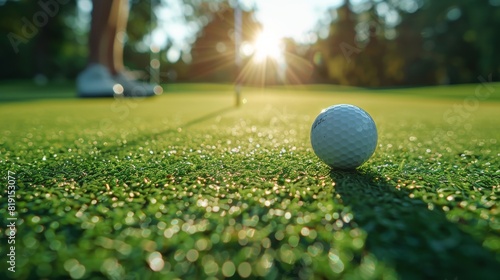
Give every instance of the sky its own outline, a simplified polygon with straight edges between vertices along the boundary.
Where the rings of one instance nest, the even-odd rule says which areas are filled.
[[[246,8],[251,7],[256,7],[256,17],[263,25],[264,31],[279,38],[290,37],[299,42],[306,42],[311,41],[311,32],[324,17],[325,19],[328,8],[337,7],[342,4],[345,0],[240,0],[241,5]],[[195,26],[186,25],[181,19],[182,15],[182,8],[178,0],[163,0],[167,5],[157,13],[162,26],[154,32],[153,40],[159,45],[164,45],[169,36],[173,47],[170,53],[170,59],[175,60],[180,54],[181,50],[188,50],[190,45],[189,38],[197,30]]]
[[[326,14],[329,8],[336,7],[342,4],[345,0],[239,0],[243,7],[256,7],[256,18],[263,24],[264,31],[278,38],[290,37],[299,42],[309,42],[314,39],[311,31],[314,30],[317,25],[321,20],[326,18]],[[154,44],[158,46],[164,46],[168,39],[173,46],[171,50],[169,60],[174,60],[178,59],[182,52],[187,53],[198,28],[195,24],[189,25],[184,22],[183,9],[179,0],[162,0],[165,4],[163,8],[157,9],[156,14],[160,26],[153,33],[152,39]],[[91,0],[78,0],[78,5],[81,11],[85,13],[84,18],[90,19]],[[144,48],[149,48],[145,44]]]
[[[241,4],[248,6],[256,5],[257,11],[256,17],[263,25],[265,30],[280,37],[291,37],[298,41],[307,40],[308,34],[313,30],[320,20],[324,18],[328,8],[336,7],[343,3],[343,0],[241,0]]]

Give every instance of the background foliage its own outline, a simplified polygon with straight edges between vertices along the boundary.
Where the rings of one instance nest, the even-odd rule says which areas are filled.
[[[496,50],[500,49],[500,37],[496,35],[500,20],[500,0],[473,1],[469,0],[401,0],[357,1],[351,4],[348,0],[341,6],[324,12],[329,19],[328,27],[318,23],[318,35],[323,27],[328,29],[328,36],[319,36],[317,41],[310,45],[299,45],[291,39],[284,39],[286,68],[286,76],[280,80],[271,75],[262,80],[249,79],[248,83],[272,84],[277,83],[310,83],[315,82],[374,87],[401,85],[417,85],[448,84],[477,82],[477,76],[492,76],[492,81],[500,78],[500,56]],[[47,24],[39,28],[34,36],[19,43],[17,53],[12,44],[11,34],[22,34],[27,20],[33,24],[38,12],[43,11],[37,1],[0,1],[0,60],[5,67],[0,68],[0,79],[23,79],[37,77],[43,79],[73,79],[85,65],[88,22],[82,22],[78,16],[79,10],[74,1],[59,5],[59,11],[53,16],[49,16]],[[234,66],[230,65],[234,53],[234,39],[231,32],[234,23],[232,1],[179,0],[192,11],[184,16],[185,23],[193,23],[200,29],[191,45],[189,59],[181,59],[176,62],[167,62],[166,55],[171,45],[167,44],[161,50],[162,64],[161,69],[163,81],[197,81],[234,82]],[[150,54],[137,46],[144,43],[147,36],[156,23],[151,20],[150,1],[131,1],[131,14],[126,52],[126,64],[133,69],[147,70]],[[251,40],[252,36],[262,26],[255,19],[253,10],[244,11],[243,40]],[[155,5],[167,5],[167,2],[157,1]]]

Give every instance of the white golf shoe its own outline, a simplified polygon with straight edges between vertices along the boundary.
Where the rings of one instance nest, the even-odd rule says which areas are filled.
[[[147,97],[161,94],[163,90],[160,85],[153,85],[131,79],[123,73],[112,76],[108,69],[104,66],[100,64],[91,64],[77,76],[77,89],[79,97]]]
[[[91,64],[79,74],[76,81],[77,85],[77,92],[79,97],[112,97],[118,95],[123,94],[124,91],[123,86],[115,81],[106,67],[100,64]]]
[[[158,85],[150,84],[143,82],[132,79],[134,78],[128,77],[125,73],[121,72],[114,76],[114,81],[122,85],[124,90],[123,92],[123,96],[128,97],[147,97],[151,96],[160,95],[163,91],[162,87]]]

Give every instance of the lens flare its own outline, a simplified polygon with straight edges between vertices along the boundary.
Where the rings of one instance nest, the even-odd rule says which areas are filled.
[[[278,60],[282,55],[282,43],[279,37],[272,33],[264,31],[258,35],[254,43],[254,47],[255,51],[254,56],[254,60],[257,62],[262,62],[268,59]]]

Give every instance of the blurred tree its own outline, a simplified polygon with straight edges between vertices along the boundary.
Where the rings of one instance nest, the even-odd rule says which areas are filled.
[[[413,12],[409,13],[402,12],[402,21],[396,28],[397,36],[393,44],[395,47],[394,53],[396,58],[402,62],[398,72],[401,77],[398,77],[403,85],[423,85],[434,84],[438,82],[436,72],[436,64],[429,53],[424,50],[424,39],[421,34],[423,32],[414,26],[419,25],[421,20],[418,17],[418,13]]]
[[[150,72],[150,61],[151,45],[150,43],[152,30],[157,29],[158,24],[153,14],[159,7],[165,4],[157,0],[142,1],[138,0],[131,0],[130,5],[130,13],[127,28],[126,42],[124,46],[124,64],[129,68],[136,72],[136,77],[144,79],[149,78]]]
[[[26,76],[30,72],[28,67],[23,67],[34,60],[34,55],[30,52],[25,51],[33,42],[28,40],[35,36],[35,32],[30,30],[29,34],[23,34],[22,29],[22,22],[19,21],[24,15],[24,10],[27,3],[9,1],[0,6],[0,35],[0,62],[5,66],[0,68],[0,78],[4,79],[11,78],[21,75]],[[16,65],[16,67],[4,67],[9,65],[11,66]],[[25,53],[22,57],[19,53]],[[26,35],[30,35],[28,39]]]
[[[448,31],[445,39],[449,45],[449,49],[438,49],[439,54],[447,57],[446,62],[461,73],[458,75],[453,75],[453,68],[447,71],[451,83],[468,82],[478,82],[477,76],[482,75],[486,76],[490,74],[495,74],[496,79],[499,79],[500,56],[496,50],[500,50],[500,39],[498,35],[498,28],[500,25],[500,9],[496,9],[487,1],[463,1],[448,1],[450,6],[442,11],[448,23]],[[452,35],[449,33],[456,33]]]
[[[495,35],[500,25],[500,1],[443,0],[439,1],[423,0],[410,0],[404,1],[383,0],[360,2],[353,6],[347,1],[335,11],[336,15],[329,26],[329,37],[315,45],[325,62],[329,80],[334,83],[361,86],[414,85],[478,82],[478,76],[488,77],[491,73],[494,81],[500,79],[500,54],[493,50],[500,49],[500,36]],[[390,17],[393,23],[385,22]]]
[[[234,12],[234,8],[227,3],[214,7],[212,3],[204,3],[205,10],[210,10],[211,14],[207,21],[206,25],[204,25],[192,47],[192,60],[190,73],[194,80],[203,81],[222,82],[234,81],[237,73],[234,70],[235,61]],[[259,24],[255,19],[252,11],[242,11],[242,42],[251,42],[263,27]],[[243,64],[248,66],[248,57]]]
[[[153,20],[152,12],[154,12],[162,3],[159,1],[152,0],[146,1],[135,0],[131,0],[130,4],[130,8],[129,21],[127,25],[127,39],[129,43],[129,46],[133,46],[143,41],[145,37],[147,37],[153,29],[157,27],[157,22]]]
[[[298,44],[291,38],[287,38],[283,40],[284,46],[284,58],[286,66],[285,79],[285,84],[302,84],[311,82],[312,75],[314,71],[314,66],[312,62],[309,57],[310,47],[308,46],[302,46]]]
[[[58,1],[54,0],[38,1],[19,0],[0,2],[0,59],[4,65],[13,66],[0,68],[0,79],[37,78],[34,80],[42,82],[48,79],[59,79],[74,78],[85,65],[87,58],[87,38],[88,22],[82,22],[78,17],[78,9],[75,1]],[[151,12],[161,1],[146,1],[132,0],[130,17],[127,29],[127,43],[125,47],[125,63],[133,69],[145,69],[149,63],[149,46],[140,49],[139,45],[147,45],[145,41],[150,32],[156,25],[151,19]],[[151,4],[155,6],[151,9]]]
[[[354,64],[353,75],[350,79],[351,84],[359,86],[375,87],[382,86],[387,84],[387,77],[386,72],[388,61],[385,60],[387,48],[387,42],[383,36],[385,28],[384,23],[381,18],[377,14],[373,7],[357,17],[365,16],[363,35],[364,43],[358,43],[357,45],[361,51],[356,55],[352,57]]]
[[[400,56],[405,57],[405,83],[412,84],[459,83],[478,82],[478,75],[487,76],[491,74],[497,81],[500,77],[500,54],[494,50],[500,49],[500,37],[496,35],[500,24],[500,1],[443,0],[439,1],[423,0],[420,8],[415,11],[407,11],[400,7],[401,24],[399,24],[397,42]]]
[[[19,1],[5,1],[0,9],[0,32],[6,36],[0,36],[1,60],[3,64],[12,66],[0,69],[0,79],[6,79],[39,77],[38,81],[44,81],[44,77],[63,78],[63,74],[71,73],[71,66],[78,63],[78,57],[70,62],[67,58],[79,53],[82,49],[75,48],[75,42],[74,33],[65,26],[75,15],[75,2],[67,1],[62,4],[57,1],[33,1],[21,0]]]
[[[339,84],[373,86],[477,82],[480,75],[484,77],[492,75],[493,80],[500,80],[500,38],[497,34],[500,23],[500,0],[442,0],[438,1],[426,0],[374,0],[351,3],[347,1],[336,10],[332,10],[332,20],[328,27],[329,35],[312,46],[304,47],[290,40],[285,40],[286,51],[285,56],[287,81],[299,82],[329,81]],[[0,79],[29,78],[38,77],[38,81],[44,82],[44,77],[51,79],[73,78],[86,63],[87,47],[86,23],[78,19],[79,11],[74,1],[59,1],[53,0],[37,1],[19,0],[13,1],[0,0],[0,60],[5,67],[0,69]],[[234,55],[234,33],[233,0],[177,0],[184,6],[182,17],[186,25],[193,26],[200,31],[192,46],[192,62],[189,75],[204,80],[225,81],[232,80]],[[149,64],[149,34],[156,23],[151,20],[151,11],[156,9],[157,5],[172,5],[166,0],[147,1],[131,0],[131,10],[125,54],[127,67],[138,69],[147,69]],[[243,41],[251,42],[261,26],[254,20],[253,11],[245,11],[243,15]],[[249,77],[262,77],[262,72],[253,71],[246,57],[248,68],[244,69]],[[185,74],[187,60],[178,65]],[[397,19],[391,27],[386,19],[390,17]],[[277,67],[272,62],[261,69]],[[169,45],[160,50],[164,56]],[[313,67],[313,71],[302,71]]]
[[[353,57],[362,51],[357,46],[355,41],[356,33],[356,16],[352,11],[350,7],[350,1],[346,0],[342,6],[336,10],[337,19],[332,20],[329,29],[329,36],[324,40],[319,41],[318,46],[325,62],[329,80],[335,83],[346,85],[352,84],[355,73]]]

